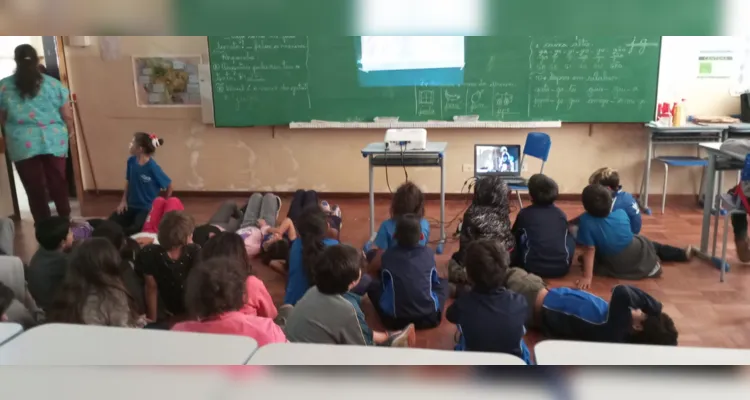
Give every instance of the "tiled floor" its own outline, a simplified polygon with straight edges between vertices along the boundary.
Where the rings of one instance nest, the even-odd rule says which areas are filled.
[[[629,283],[639,286],[663,302],[665,311],[671,314],[680,330],[680,345],[740,348],[750,348],[750,267],[738,263],[732,246],[729,251],[732,268],[725,283],[719,283],[717,269],[698,260],[687,264],[667,264],[661,278]],[[677,246],[698,245],[700,238],[701,212],[694,204],[682,204],[671,200],[665,215],[644,216],[643,233],[653,240]],[[365,198],[330,201],[342,205],[344,226],[341,240],[360,247],[368,238],[368,204]],[[418,332],[418,347],[452,349],[455,326],[445,321],[441,326],[433,330]],[[212,198],[183,198],[187,209],[199,223],[205,222],[224,199]],[[26,221],[18,225],[16,248],[18,254],[27,262],[36,248],[32,222]],[[285,279],[257,262],[256,272],[265,282],[275,301],[282,301]],[[90,199],[86,200],[84,212],[88,216],[100,216],[108,214],[120,200],[113,196]],[[595,277],[592,291],[608,300],[610,289],[618,280]],[[445,218],[450,221],[457,215],[462,215],[466,201],[448,201]],[[549,281],[551,286],[571,286],[580,275],[580,269],[574,266],[567,278]],[[446,274],[445,266],[450,255],[459,245],[451,239],[443,255],[437,257],[441,274]],[[571,217],[583,211],[579,203],[572,202],[560,202],[559,206]],[[388,202],[380,199],[376,206],[377,223],[388,215]],[[378,329],[380,325],[371,305],[365,300],[365,312],[372,327]],[[427,209],[429,217],[439,217],[439,204],[435,201],[429,201]],[[528,336],[528,344],[532,345],[541,338],[538,334],[531,332]],[[437,227],[433,227],[432,238],[439,238]],[[455,229],[455,222],[449,229],[449,236]],[[283,204],[288,207],[289,198]]]

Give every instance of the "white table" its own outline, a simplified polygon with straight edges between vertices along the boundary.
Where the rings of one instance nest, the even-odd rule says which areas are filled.
[[[0,323],[0,345],[10,340],[17,335],[23,331],[22,326],[16,323],[2,322],[4,323]]]
[[[244,365],[257,348],[256,341],[248,337],[241,336],[205,334],[126,328],[57,324],[47,324],[27,331],[0,347],[0,365],[65,365],[70,366],[99,365]]]
[[[508,354],[493,353],[466,352],[443,350],[434,350],[410,348],[398,348],[371,346],[331,345],[296,343],[285,343],[281,344],[270,344],[259,349],[251,357],[248,364],[255,365],[428,365],[525,365],[524,361],[517,357]]]
[[[53,367],[27,367],[2,368],[0,391],[0,399],[35,399],[80,400],[98,399],[115,400],[154,399],[209,400],[222,399],[227,387],[231,384],[231,379],[219,371],[213,371],[207,368],[157,367],[120,367],[116,368],[78,367],[57,368]]]
[[[629,366],[644,365],[744,365],[750,364],[750,350],[738,349],[687,347],[624,344],[550,340],[546,340],[537,344],[534,348],[537,365],[625,365]]]
[[[405,167],[440,167],[440,239],[436,250],[437,254],[442,254],[446,240],[445,223],[445,161],[447,142],[427,142],[425,150],[406,150],[394,149],[390,150],[386,147],[384,142],[371,143],[361,150],[362,156],[368,158],[369,170],[370,235],[370,242],[374,241],[376,233],[375,228],[374,178],[374,167],[381,167]]]

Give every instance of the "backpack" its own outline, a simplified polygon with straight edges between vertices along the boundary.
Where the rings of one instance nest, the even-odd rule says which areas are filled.
[[[750,196],[750,140],[746,139],[728,139],[720,145],[720,150],[738,154],[745,154],[745,159],[741,169],[741,178],[739,183],[727,192],[734,197],[734,203],[735,207],[742,207],[746,211],[750,210],[750,203],[748,200],[748,196]]]

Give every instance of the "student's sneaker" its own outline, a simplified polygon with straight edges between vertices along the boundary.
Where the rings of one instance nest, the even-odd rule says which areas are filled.
[[[276,220],[278,221],[279,216],[282,205],[282,201],[280,196],[276,195],[277,202],[278,206],[276,216]]]
[[[322,200],[320,204],[321,209],[325,212],[328,213],[332,212],[331,211],[331,208],[329,204],[326,200]]]
[[[336,217],[341,218],[342,212],[341,214],[341,209],[338,204],[335,204],[331,209],[331,215],[338,216]]]
[[[415,343],[416,336],[414,324],[409,324],[406,328],[400,331],[394,332],[388,332],[388,339],[386,343],[391,347],[413,347]]]
[[[688,245],[685,249],[685,254],[687,259],[690,260],[696,255],[697,251],[692,245]]]

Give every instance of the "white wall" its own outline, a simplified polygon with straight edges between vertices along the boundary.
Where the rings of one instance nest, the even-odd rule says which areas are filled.
[[[687,109],[688,115],[714,116],[738,114],[740,110],[739,99],[730,95],[730,90],[736,83],[736,75],[728,79],[698,79],[698,57],[701,51],[712,50],[733,50],[737,59],[745,52],[741,50],[744,43],[743,38],[738,36],[664,36],[662,42],[657,97],[658,103],[667,102],[671,103],[686,98],[688,103]],[[737,63],[737,73],[739,70],[739,63]]]

